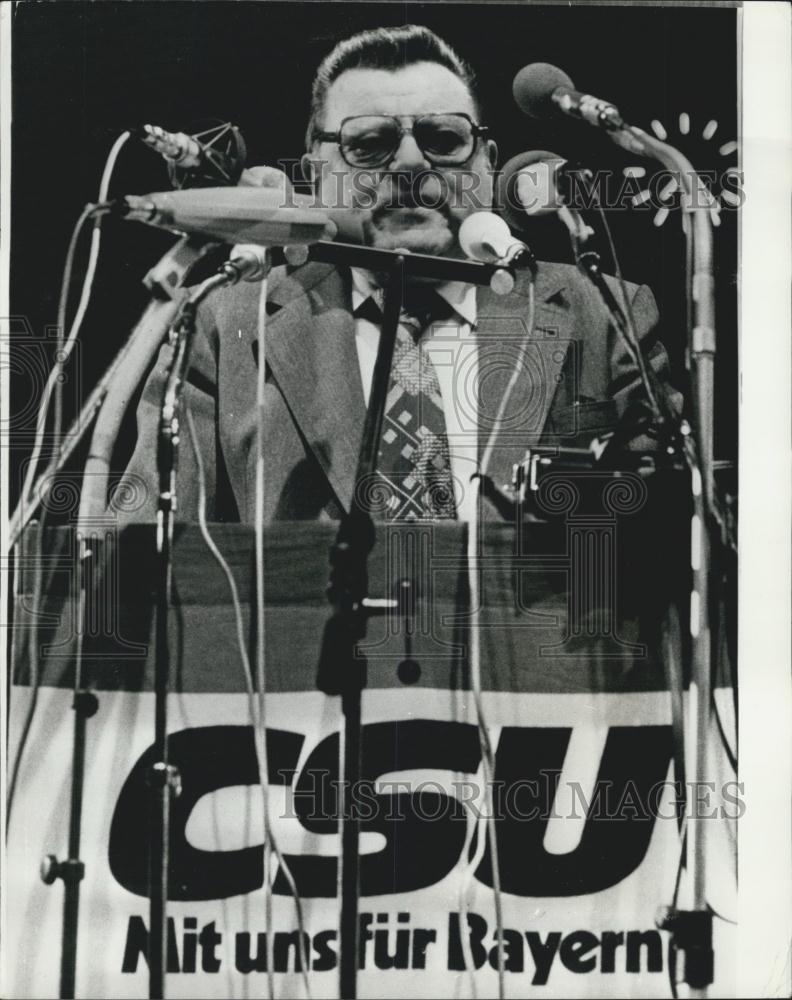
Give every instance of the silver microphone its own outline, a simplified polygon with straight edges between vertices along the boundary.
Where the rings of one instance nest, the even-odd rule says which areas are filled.
[[[532,273],[536,267],[535,255],[526,244],[513,236],[506,222],[500,217],[491,212],[481,211],[468,216],[461,225],[458,236],[460,246],[467,257],[486,263],[497,264],[501,268],[491,277],[490,286],[498,295],[508,294],[513,290],[515,279],[512,271],[518,267],[529,267]]]
[[[181,233],[191,233],[208,236],[229,243],[253,243],[265,246],[282,246],[307,245],[323,240],[332,240],[338,235],[348,242],[364,243],[364,221],[370,213],[355,209],[327,209],[314,207],[310,196],[295,195],[285,198],[282,189],[254,187],[219,187],[157,192],[141,196],[127,195],[114,209],[128,219]]]
[[[143,126],[142,141],[161,155],[168,161],[185,169],[193,169],[199,167],[202,162],[202,147],[194,137],[182,132],[170,132],[158,126],[147,124]]]
[[[181,132],[170,132],[158,126],[147,124],[138,133],[145,144],[160,154],[166,161],[171,181],[177,189],[218,184],[234,184],[239,182],[246,160],[246,145],[239,129],[229,122],[192,135]]]
[[[525,257],[533,258],[533,254],[525,243],[513,236],[506,222],[499,216],[491,212],[481,211],[472,214],[463,221],[459,231],[459,243],[464,252],[469,258],[487,263],[493,263],[505,266],[521,266],[530,262]]]

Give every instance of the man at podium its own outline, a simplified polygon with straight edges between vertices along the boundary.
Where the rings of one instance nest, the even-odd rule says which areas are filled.
[[[492,431],[494,417],[515,367],[519,377],[495,437],[489,471],[497,486],[510,481],[512,468],[530,444],[584,444],[610,429],[643,389],[595,288],[572,266],[539,262],[535,275],[522,271],[512,292],[498,297],[490,289],[457,282],[407,282],[397,337],[375,479],[359,486],[375,517],[396,520],[471,518],[470,480]],[[338,44],[320,64],[314,82],[303,167],[323,206],[372,208],[364,234],[370,246],[461,258],[458,229],[468,214],[492,207],[497,148],[486,127],[470,69],[444,41],[424,26],[408,25],[362,32]],[[268,282],[266,306],[266,452],[265,520],[338,518],[350,504],[382,318],[381,278],[364,270],[313,262],[274,268]],[[249,283],[215,292],[200,306],[185,397],[195,424],[205,480],[208,520],[252,522],[255,508],[257,321],[262,285]],[[145,387],[138,411],[138,441],[126,474],[127,484],[146,493],[134,519],[154,519],[157,501],[156,446],[157,423],[170,347],[165,345]],[[656,336],[657,310],[649,288],[628,286],[637,333],[656,372],[665,379],[668,359]],[[197,517],[199,467],[187,434],[179,450],[178,519],[193,520]],[[535,319],[529,331],[529,283],[534,280]]]

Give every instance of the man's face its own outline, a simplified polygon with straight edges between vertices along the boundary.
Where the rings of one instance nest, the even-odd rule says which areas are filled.
[[[410,251],[441,255],[459,255],[457,233],[462,220],[472,212],[488,208],[492,205],[492,175],[496,154],[494,143],[477,138],[471,156],[459,166],[432,166],[410,132],[403,134],[389,162],[375,170],[357,168],[346,163],[336,142],[321,142],[315,148],[312,158],[319,181],[318,193],[324,206],[372,209],[366,229],[367,244],[384,249],[406,248]],[[354,69],[342,73],[328,89],[323,130],[336,133],[345,118],[363,115],[387,115],[399,118],[403,126],[412,126],[412,115],[464,112],[478,125],[472,98],[465,84],[452,72],[438,63],[422,62],[396,70]]]

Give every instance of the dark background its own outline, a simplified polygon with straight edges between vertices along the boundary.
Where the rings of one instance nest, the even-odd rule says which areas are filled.
[[[72,226],[84,204],[96,199],[103,164],[115,137],[125,129],[151,122],[173,130],[193,131],[208,119],[232,120],[246,136],[249,166],[301,155],[313,70],[335,42],[362,28],[411,22],[427,24],[450,43],[477,71],[487,122],[500,145],[501,163],[522,150],[544,147],[591,167],[616,170],[640,161],[615,148],[599,131],[573,122],[539,124],[521,114],[510,95],[513,75],[531,61],[546,61],[564,68],[580,89],[614,101],[628,121],[648,129],[652,118],[665,123],[670,140],[687,154],[698,169],[719,171],[737,164],[736,155],[719,156],[718,147],[737,136],[737,11],[723,8],[563,6],[483,3],[350,3],[97,2],[17,4],[13,24],[13,100],[11,313],[28,321],[26,337],[41,340],[56,320],[62,266]],[[131,330],[147,299],[140,278],[172,242],[172,237],[135,224],[107,222],[95,291],[65,395],[67,420]],[[677,211],[660,227],[653,225],[654,207],[608,213],[626,279],[650,284],[659,302],[676,382],[684,387],[683,241]],[[718,344],[716,458],[735,458],[737,381],[737,212],[727,210],[716,233]],[[123,149],[110,193],[140,193],[169,187],[164,163],[153,153],[135,141]],[[12,364],[12,497],[16,496],[19,464],[30,446],[31,404],[41,380],[31,379],[23,358]],[[534,223],[529,238],[539,258],[569,261],[571,255],[560,225],[553,217]],[[70,317],[74,312],[87,252],[87,239],[78,258]],[[713,141],[703,142],[700,131],[713,118],[720,123]],[[678,118],[684,110],[691,116],[691,134],[680,136]],[[131,420],[118,456],[122,465],[133,427]]]

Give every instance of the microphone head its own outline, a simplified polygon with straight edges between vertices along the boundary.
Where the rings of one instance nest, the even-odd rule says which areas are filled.
[[[283,194],[284,206],[288,204],[287,200],[293,193],[293,186],[290,179],[285,172],[277,168],[265,165],[258,165],[247,167],[242,171],[237,186],[250,187],[259,187],[278,190]]]
[[[275,187],[256,187],[246,186],[201,188],[152,193],[142,196],[126,196],[124,203],[126,217],[178,232],[202,234],[230,243],[256,243],[266,246],[288,246],[332,239],[338,236],[345,242],[365,244],[365,227],[371,212],[352,209],[325,209],[316,206],[316,198],[295,193],[284,200],[283,184]]]
[[[546,150],[534,150],[519,154],[508,161],[498,175],[496,187],[496,204],[511,227],[517,229],[524,228],[527,217],[555,212],[560,206],[557,188],[557,173],[566,160],[557,154]]]
[[[515,241],[506,222],[494,213],[486,211],[478,211],[465,218],[460,227],[458,237],[460,246],[468,258],[493,264],[506,256],[509,248]]]
[[[238,128],[230,123],[225,123],[191,135],[181,132],[169,132],[158,126],[146,125],[135,132],[145,143],[161,154],[166,161],[171,182],[176,189],[237,184],[246,162],[246,145]]]
[[[513,97],[522,111],[533,118],[544,119],[554,117],[555,107],[552,101],[552,95],[559,86],[573,91],[574,85],[569,76],[556,66],[546,63],[532,63],[520,70],[516,75],[513,82]]]

